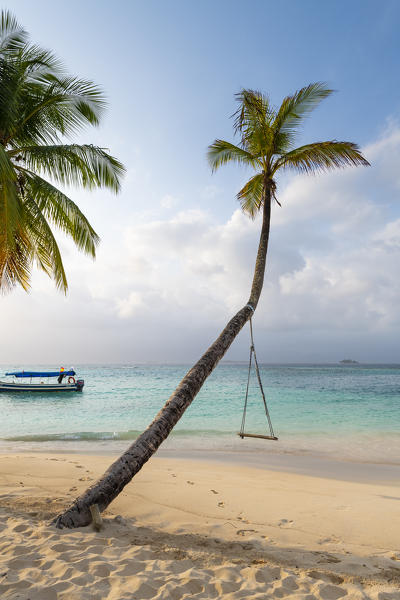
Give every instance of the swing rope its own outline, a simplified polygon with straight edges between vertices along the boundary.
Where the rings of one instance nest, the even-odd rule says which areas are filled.
[[[238,434],[242,439],[245,437],[255,437],[265,439],[278,440],[274,433],[272,424],[269,412],[261,379],[254,343],[252,323],[252,319],[251,316],[249,320],[250,328],[250,334],[251,340],[249,361],[247,385],[242,419],[240,431]],[[268,436],[256,434],[251,434],[245,433],[245,426],[248,398],[251,370],[253,355],[257,378],[263,401],[265,411],[269,427],[270,435]]]

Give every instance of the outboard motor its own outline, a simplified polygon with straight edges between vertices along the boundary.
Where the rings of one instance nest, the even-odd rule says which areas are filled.
[[[84,386],[84,380],[82,379],[78,379],[76,383],[77,389],[78,392],[79,390],[81,393]]]

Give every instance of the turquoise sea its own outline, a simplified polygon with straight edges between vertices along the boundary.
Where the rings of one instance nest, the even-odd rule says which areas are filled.
[[[222,362],[216,369],[163,446],[181,452],[202,450],[307,454],[331,456],[339,459],[400,464],[400,365],[261,365],[261,372],[274,429],[279,438],[278,442],[238,438],[247,380],[247,364]],[[120,452],[148,425],[178,384],[188,369],[189,365],[75,365],[75,370],[86,381],[83,393],[53,394],[23,393],[19,394],[0,393],[0,450],[55,450]],[[248,432],[265,433],[267,425],[254,372],[251,381],[247,418]],[[0,380],[6,371],[18,369],[22,365],[6,365],[1,368]],[[44,366],[28,365],[30,369],[39,370]]]

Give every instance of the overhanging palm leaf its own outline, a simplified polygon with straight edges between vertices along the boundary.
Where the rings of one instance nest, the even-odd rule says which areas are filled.
[[[14,167],[10,159],[10,155],[5,151],[4,146],[0,144],[0,180],[3,182],[7,181],[9,182],[16,181],[17,177]]]
[[[32,260],[54,279],[57,286],[66,292],[67,283],[59,249],[49,222],[72,239],[80,250],[94,257],[99,238],[84,215],[70,198],[45,178],[63,185],[77,185],[88,189],[105,188],[118,193],[124,166],[103,148],[91,145],[65,144],[65,136],[70,137],[87,125],[98,125],[106,103],[101,89],[91,82],[67,75],[62,64],[52,52],[28,43],[27,35],[10,13],[2,11],[0,23],[0,287],[3,291],[18,283],[28,289]]]
[[[18,55],[18,60],[21,70],[24,70],[26,76],[29,83],[47,74],[63,74],[65,69],[62,62],[54,53],[35,44],[24,44],[24,45]]]
[[[82,186],[87,188],[106,187],[118,192],[120,188],[120,177],[124,171],[124,167],[118,160],[106,153],[104,149],[91,145],[73,145],[34,146],[22,148],[17,151],[13,151],[12,155],[18,154],[28,169],[45,173],[61,184]]]
[[[32,252],[36,259],[38,264],[45,273],[52,276],[57,287],[65,292],[68,287],[67,280],[59,248],[55,238],[46,219],[36,203],[32,199],[28,199],[24,205],[26,213],[26,227]]]
[[[3,237],[0,233],[0,292],[5,293],[13,288],[17,284],[21,286],[25,291],[29,291],[29,285],[31,274],[31,266],[32,258],[31,247],[27,236],[26,231],[20,230],[14,233],[14,237],[12,247],[7,246],[3,242]]]
[[[100,88],[85,80],[80,80],[76,78],[66,77],[61,78],[47,75],[38,82],[30,84],[31,95],[26,100],[24,107],[25,112],[19,120],[14,131],[9,135],[23,145],[31,143],[56,143],[60,141],[60,135],[71,135],[87,124],[98,125],[105,105]]]
[[[18,183],[16,173],[10,160],[2,145],[0,143],[0,277],[1,279],[2,269],[5,269],[7,264],[13,263],[11,256],[14,251],[20,253],[23,246],[22,241],[18,246],[17,242],[23,217],[23,206],[20,198],[18,194]],[[6,277],[8,282],[9,276]]]
[[[19,52],[24,46],[27,39],[27,33],[18,23],[14,16],[7,11],[2,11],[0,22],[0,52],[6,50],[9,52]]]
[[[43,216],[63,232],[70,235],[75,243],[78,249],[82,250],[87,254],[95,258],[96,247],[100,241],[98,236],[86,218],[75,203],[70,198],[48,182],[37,175],[27,172],[26,173],[27,182],[26,189],[27,196],[33,199]]]

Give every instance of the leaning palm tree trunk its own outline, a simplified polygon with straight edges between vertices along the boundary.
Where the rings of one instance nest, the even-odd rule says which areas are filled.
[[[326,171],[345,166],[369,165],[355,143],[334,140],[309,144],[294,148],[293,144],[297,127],[318,103],[332,93],[322,83],[313,83],[285,98],[278,110],[272,108],[267,97],[260,93],[250,90],[242,90],[237,96],[239,107],[235,115],[235,132],[241,135],[239,146],[217,138],[209,147],[208,158],[213,171],[230,162],[249,166],[257,172],[245,185],[237,195],[244,212],[253,218],[262,209],[263,221],[249,302],[229,322],[217,339],[187,374],[148,428],[106,472],[97,483],[92,486],[63,514],[57,517],[55,522],[58,527],[73,527],[87,525],[91,520],[90,505],[97,504],[101,511],[106,508],[161,445],[193,400],[207,378],[226,352],[257,306],[263,285],[269,236],[271,201],[275,196],[276,187],[275,174],[281,169],[292,169],[302,173]]]
[[[200,359],[189,371],[150,425],[128,449],[115,461],[98,481],[87,489],[65,512],[57,517],[54,522],[58,528],[66,527],[71,528],[88,525],[92,519],[89,506],[97,504],[102,512],[119,494],[157,450],[190,405],[207,378],[225,354],[238,334],[255,310],[262,291],[269,237],[271,198],[270,190],[266,189],[264,198],[263,221],[252,287],[249,301],[229,322],[219,336]]]

